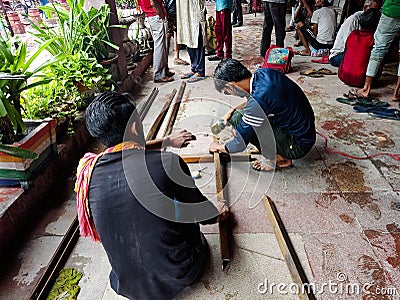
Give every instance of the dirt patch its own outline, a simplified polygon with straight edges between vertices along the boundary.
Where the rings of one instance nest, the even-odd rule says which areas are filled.
[[[390,298],[389,296],[376,294],[376,291],[379,291],[379,289],[386,288],[386,278],[384,270],[376,260],[370,256],[366,255],[362,255],[358,260],[358,266],[361,272],[362,277],[361,280],[362,283],[369,284],[368,292],[371,294],[363,294],[362,298],[363,300],[376,299],[385,300]]]
[[[350,204],[354,203],[358,205],[361,209],[365,210],[371,214],[374,218],[374,219],[378,220],[380,219],[382,214],[380,209],[376,202],[377,200],[369,193],[352,193],[344,195],[344,199]]]
[[[348,224],[354,224],[355,220],[355,219],[347,214],[340,214],[339,216],[341,220]]]
[[[319,195],[318,195],[316,199],[314,200],[314,204],[316,207],[320,207],[327,208],[336,200],[337,200],[338,196],[337,194],[323,193]]]
[[[400,230],[399,226],[394,223],[392,223],[387,225],[386,224],[386,228],[393,238],[395,246],[395,256],[388,257],[387,260],[390,265],[394,268],[399,268],[400,266]]]
[[[354,143],[362,142],[364,136],[366,138],[364,123],[359,121],[353,120],[346,120],[348,121],[340,120],[335,120],[331,121],[327,121],[323,122],[322,123],[321,127],[328,132],[329,136]]]
[[[351,161],[347,161],[344,163],[335,163],[328,166],[329,171],[335,179],[339,186],[342,191],[357,192],[371,192],[372,190],[370,187],[366,186],[363,171],[358,168],[356,163]]]

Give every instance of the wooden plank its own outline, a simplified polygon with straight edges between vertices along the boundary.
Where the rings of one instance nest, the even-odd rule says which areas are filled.
[[[186,163],[211,162],[214,162],[214,155],[209,153],[200,153],[198,154],[179,154]],[[250,161],[251,157],[249,153],[238,153],[229,155],[227,154],[222,154],[221,152],[220,156],[220,160],[221,162],[242,161]]]
[[[299,295],[299,299],[305,300],[309,299],[312,300],[316,299],[313,293],[309,289],[305,288],[305,293],[302,293],[302,287],[307,287],[309,284],[307,277],[302,267],[299,259],[292,244],[289,236],[280,217],[275,205],[271,199],[268,196],[264,195],[262,199],[266,210],[269,221],[273,229],[280,248],[284,257],[293,281],[300,289]]]
[[[164,119],[167,113],[173,99],[176,93],[176,89],[174,88],[166,100],[159,114],[153,123],[146,136],[146,140],[152,140],[156,138],[159,130]]]
[[[177,115],[184,92],[186,86],[186,82],[184,81],[182,82],[177,95],[173,104],[171,114],[168,120],[166,127],[164,131],[163,137],[164,137],[170,134],[171,132],[176,119]]]
[[[231,253],[230,244],[231,230],[229,217],[219,223],[220,243],[220,249],[222,264],[222,270],[224,270],[227,266],[231,260]],[[226,175],[225,164],[221,164],[220,154],[216,152],[213,155],[214,159],[216,184],[217,200],[220,201],[224,200],[228,202],[223,192],[223,188],[226,182]],[[214,142],[218,142],[218,138],[214,134],[213,138]]]

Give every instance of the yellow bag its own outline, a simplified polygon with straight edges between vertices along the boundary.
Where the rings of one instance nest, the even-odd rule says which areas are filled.
[[[205,23],[206,31],[206,38],[207,40],[205,48],[206,52],[210,53],[214,53],[216,50],[216,41],[215,24],[215,20],[213,16],[208,14],[206,16],[206,25]]]

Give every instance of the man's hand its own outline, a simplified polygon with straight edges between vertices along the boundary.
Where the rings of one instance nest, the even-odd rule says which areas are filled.
[[[225,125],[227,125],[232,116],[236,109],[233,108],[229,110],[228,111],[222,118],[225,122]]]
[[[224,144],[220,144],[213,142],[212,142],[209,147],[209,152],[212,153],[216,152],[221,153],[227,153],[226,148],[225,150],[225,146]]]
[[[217,218],[216,223],[220,222],[224,220],[228,217],[230,212],[225,200],[221,200],[217,202],[216,206],[218,210],[219,214]]]
[[[166,137],[163,143],[163,146],[169,146],[177,148],[182,148],[188,146],[188,145],[192,140],[196,140],[196,138],[192,133],[187,131],[188,130],[180,130],[176,132],[175,132],[170,135]]]

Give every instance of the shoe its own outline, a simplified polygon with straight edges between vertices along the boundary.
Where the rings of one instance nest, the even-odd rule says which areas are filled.
[[[244,24],[240,23],[235,23],[237,24],[232,25],[232,27],[240,27]]]
[[[209,56],[208,59],[210,61],[219,61],[223,60],[223,57],[220,57],[216,55],[212,55],[214,56]]]
[[[238,23],[236,22],[232,22],[231,25],[234,26]]]
[[[158,79],[156,80],[155,78],[154,83],[165,83],[174,81],[174,78],[170,77],[163,77],[165,78]]]

